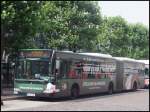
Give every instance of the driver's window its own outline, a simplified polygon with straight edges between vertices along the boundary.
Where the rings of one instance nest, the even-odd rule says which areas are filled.
[[[56,60],[56,62],[55,67],[56,65],[55,73],[58,79],[59,78],[66,78],[66,75],[68,71],[69,67],[69,62],[66,60]]]

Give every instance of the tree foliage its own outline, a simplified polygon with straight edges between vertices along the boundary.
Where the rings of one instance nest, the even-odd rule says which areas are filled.
[[[92,50],[93,46],[88,46],[87,43],[90,44],[94,41],[97,34],[101,19],[100,13],[98,5],[94,2],[89,1],[83,2],[85,1],[38,1],[40,2],[32,1],[18,1],[14,2],[8,1],[10,2],[3,1],[2,4],[2,22],[3,38],[8,38],[4,40],[6,41],[6,42],[10,46],[6,45],[8,49],[15,48],[15,49],[24,48],[53,48],[62,49],[66,48],[71,50],[72,49],[77,47],[78,48]],[[7,33],[7,37],[5,36]]]
[[[37,10],[39,10],[39,3],[35,1],[30,2],[22,1],[2,1],[1,14],[1,23],[2,21],[1,27],[2,37],[1,37],[5,43],[5,49],[10,52],[16,50],[20,48],[30,47],[34,47],[32,43],[30,41],[34,35],[36,30],[36,20]]]
[[[101,32],[97,39],[98,51],[105,53],[108,53],[114,56],[129,57],[138,59],[142,58],[144,59],[148,59],[149,55],[149,40],[148,42],[149,36],[149,31],[144,25],[140,24],[128,24],[122,17],[118,16],[116,17],[105,17],[103,18],[103,22],[100,28],[100,32]]]
[[[121,17],[120,16],[114,17],[102,17],[101,15],[100,8],[97,2],[89,1],[2,1],[1,4],[1,52],[4,48],[9,54],[19,49],[24,48],[44,48],[57,49],[61,50],[66,49],[72,50],[76,49],[78,50],[82,49],[83,51],[94,52],[108,53],[114,56],[130,57],[139,59],[140,58],[148,58],[149,56],[148,51],[149,53],[149,31],[146,27],[141,24],[130,24]]]

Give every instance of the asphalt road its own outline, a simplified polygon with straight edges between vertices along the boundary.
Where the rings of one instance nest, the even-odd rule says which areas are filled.
[[[91,95],[81,96],[80,98],[73,100],[69,99],[69,98],[53,99],[37,98],[39,99],[33,98],[27,98],[15,100],[4,101],[4,106],[1,106],[1,111],[55,111],[59,110],[66,111],[107,111],[149,111],[149,90],[147,89],[141,89],[135,92],[126,92],[116,93],[112,95],[102,94]]]

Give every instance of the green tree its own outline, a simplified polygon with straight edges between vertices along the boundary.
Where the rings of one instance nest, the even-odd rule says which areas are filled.
[[[114,56],[129,57],[138,59],[143,58],[143,59],[147,59],[149,55],[148,56],[149,48],[149,43],[148,39],[149,35],[148,36],[149,32],[148,28],[147,28],[141,24],[128,24],[122,17],[118,16],[116,17],[105,17],[103,18],[103,22],[100,28],[100,34],[97,39],[98,51],[104,53],[108,53]]]
[[[21,48],[43,48],[66,49],[72,50],[77,49],[81,49],[90,52],[95,52],[108,53],[114,56],[119,56],[135,58],[148,58],[149,46],[149,31],[146,27],[141,24],[129,24],[123,18],[119,16],[115,17],[101,17],[100,8],[97,2],[89,1],[12,1],[14,2],[8,1],[2,1],[1,4],[1,52],[3,48],[8,52],[13,52]]]
[[[149,32],[148,28],[143,25],[143,24],[138,23],[136,24],[129,24],[129,29],[128,36],[130,41],[130,45],[127,45],[130,47],[130,51],[128,55],[129,57],[133,57],[139,59],[148,59],[149,57]]]
[[[76,31],[78,36],[78,38],[77,45],[78,49],[83,49],[89,51],[94,51],[95,49],[95,42],[96,38],[99,33],[99,28],[101,24],[102,19],[100,11],[100,7],[97,4],[99,3],[95,2],[88,1],[84,2],[79,1],[77,2],[72,2],[74,3],[74,7],[77,7],[75,11],[74,9],[74,13],[71,18],[70,26],[72,26],[69,28],[73,30],[71,31]]]
[[[91,50],[95,47],[92,47],[92,43],[94,46],[94,41],[96,40],[96,36],[97,36],[99,32],[98,31],[100,24],[101,18],[99,8],[96,4],[95,2],[91,2],[71,1],[61,1],[53,2],[47,1],[41,8],[41,14],[39,15],[42,15],[40,19],[39,20],[41,24],[39,28],[42,35],[47,37],[45,38],[48,42],[48,47],[51,48],[55,48],[62,49],[66,48],[72,50],[76,48],[77,49],[86,49]]]
[[[32,43],[31,42],[32,38],[35,34],[36,30],[36,19],[37,15],[36,11],[39,10],[39,6],[41,5],[41,2],[31,1],[2,1],[1,4],[1,23],[2,21],[1,28],[1,32],[2,32],[1,36],[3,44],[2,49],[4,48],[7,52],[12,52],[20,48],[34,47]]]
[[[109,53],[115,56],[125,56],[126,46],[128,42],[128,38],[127,38],[126,34],[128,30],[127,22],[121,17],[119,16],[115,17],[104,17],[103,19],[103,23],[100,29],[100,33],[101,32],[98,38],[98,43],[100,44],[99,48],[100,48],[99,50],[105,53]],[[123,49],[124,47],[124,51]]]

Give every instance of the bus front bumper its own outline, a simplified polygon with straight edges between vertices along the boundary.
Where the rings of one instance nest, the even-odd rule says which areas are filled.
[[[68,92],[61,92],[47,93],[33,93],[23,92],[19,92],[16,94],[15,95],[23,96],[32,97],[42,97],[55,98],[68,96]]]

